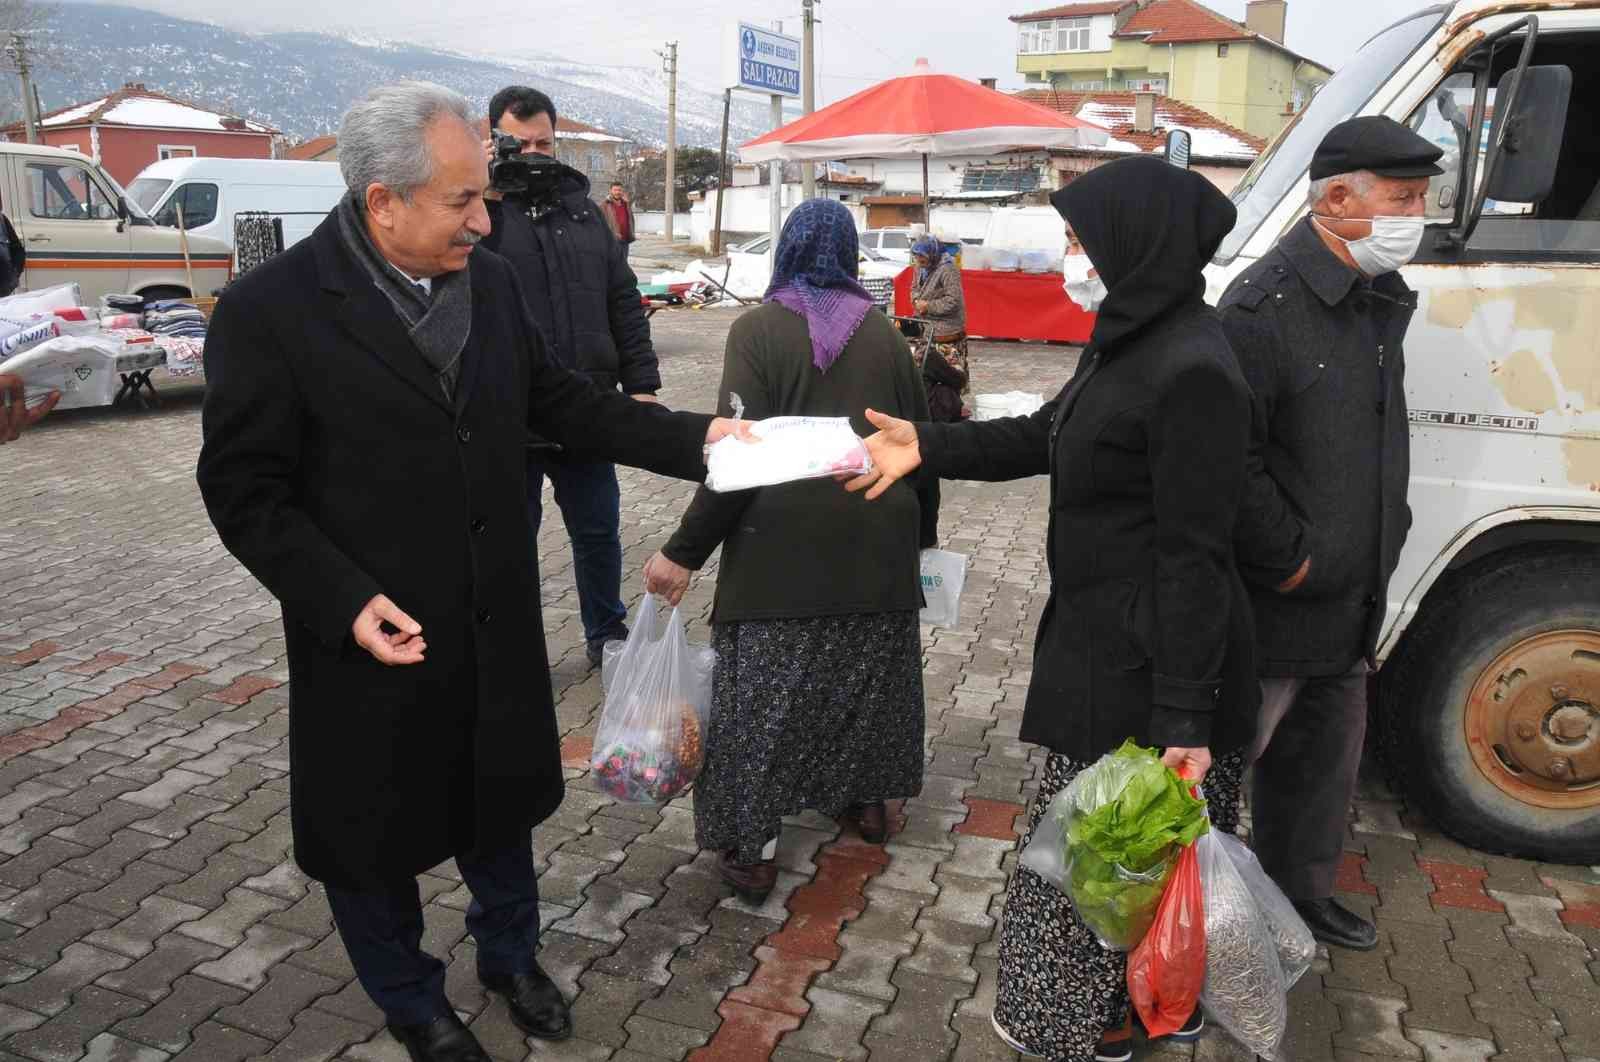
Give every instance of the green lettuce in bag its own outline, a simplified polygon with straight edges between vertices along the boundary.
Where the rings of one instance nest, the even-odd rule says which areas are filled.
[[[1152,751],[1129,741],[1078,774],[1053,800],[1023,856],[1023,865],[1040,873],[1067,893],[1078,913],[1105,947],[1124,952],[1136,947],[1149,928],[1179,850],[1209,829],[1205,803]]]

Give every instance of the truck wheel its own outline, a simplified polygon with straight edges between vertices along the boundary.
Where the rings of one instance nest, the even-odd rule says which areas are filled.
[[[1566,864],[1600,864],[1600,557],[1559,547],[1490,558],[1455,575],[1408,632],[1401,654],[1381,674],[1381,715],[1387,755],[1409,798],[1437,825],[1461,842],[1486,851]]]

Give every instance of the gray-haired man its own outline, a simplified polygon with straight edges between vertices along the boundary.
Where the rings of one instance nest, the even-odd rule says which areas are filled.
[[[206,348],[207,389],[198,480],[210,515],[224,543],[282,604],[290,677],[291,811],[296,862],[325,885],[333,916],[362,984],[416,1062],[474,1062],[487,1058],[444,997],[444,965],[420,949],[423,925],[416,875],[451,859],[474,896],[466,916],[483,984],[507,999],[512,1018],[530,1035],[561,1040],[572,1032],[567,1003],[534,958],[540,918],[529,831],[561,802],[563,783],[525,496],[524,444],[532,431],[578,453],[694,480],[703,477],[702,447],[735,429],[731,422],[635,402],[549,361],[509,265],[474,246],[488,230],[482,150],[465,99],[439,86],[411,83],[376,89],[346,114],[339,141],[348,195],[313,235],[230,286],[216,310]]]
[[[1402,343],[1416,300],[1397,272],[1419,249],[1429,177],[1438,173],[1439,148],[1386,117],[1364,117],[1343,122],[1329,132],[1311,162],[1310,214],[1229,288],[1220,307],[1229,338],[1254,393],[1256,434],[1237,536],[1242,571],[1251,582],[1264,698],[1258,736],[1253,748],[1252,816],[1257,854],[1321,941],[1362,950],[1376,946],[1375,927],[1332,899],[1361,756],[1367,711],[1366,682],[1384,612],[1387,586],[1409,528],[1409,446]]]

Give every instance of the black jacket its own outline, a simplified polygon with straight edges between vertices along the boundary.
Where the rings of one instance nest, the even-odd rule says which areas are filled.
[[[1249,435],[1249,394],[1215,313],[1203,304],[1203,266],[1234,222],[1234,208],[1205,178],[1148,156],[1114,162],[1080,177],[1054,196],[1110,290],[1074,379],[1034,416],[982,422],[918,425],[924,466],[946,478],[1004,480],[1049,473],[1050,507],[1046,549],[1052,587],[1037,637],[1020,737],[1079,761],[1091,761],[1131,737],[1146,745],[1237,749],[1253,739],[1260,692],[1254,668],[1251,616],[1232,545]]]
[[[1242,569],[1252,585],[1263,675],[1314,676],[1341,674],[1376,652],[1387,588],[1412,521],[1408,503],[1409,441],[1402,343],[1416,299],[1397,272],[1369,281],[1330,252],[1308,219],[1295,226],[1270,253],[1236,279],[1219,305],[1223,322],[1254,396],[1255,435],[1237,541]],[[1310,556],[1308,579],[1291,595],[1275,591]]]
[[[207,388],[197,480],[221,541],[281,603],[290,672],[291,815],[297,863],[316,880],[363,886],[410,876],[468,848],[526,844],[529,829],[561,803],[563,785],[526,496],[524,441],[530,428],[584,457],[617,461],[684,478],[703,477],[702,445],[709,418],[628,400],[552,363],[526,314],[519,285],[506,262],[480,249],[471,254],[472,320],[455,401],[448,404],[391,306],[345,248],[332,215],[312,236],[231,284],[216,308],[205,350]],[[428,646],[425,663],[385,668],[353,643],[349,628],[362,606],[381,592],[420,623]]]
[[[601,388],[621,387],[628,394],[655,393],[662,383],[636,276],[627,263],[627,247],[616,239],[597,205],[589,197],[589,181],[570,168],[564,173],[559,205],[536,217],[510,201],[492,200],[487,203],[493,229],[482,245],[509,260],[522,282],[533,317],[545,335],[557,363],[585,373]]]

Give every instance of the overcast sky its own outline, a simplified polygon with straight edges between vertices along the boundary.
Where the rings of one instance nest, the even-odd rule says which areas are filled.
[[[600,65],[645,66],[660,63],[653,53],[669,40],[679,41],[681,75],[706,88],[721,88],[722,21],[706,4],[675,0],[607,0],[578,6],[570,0],[458,0],[444,5],[435,0],[275,0],[254,4],[220,4],[215,0],[142,0],[132,5],[249,30],[337,31],[412,41],[450,49],[497,54],[537,52]],[[827,0],[818,4],[819,102],[826,103],[846,96],[886,77],[909,71],[917,57],[927,57],[937,70],[969,77],[999,77],[1002,87],[1021,84],[1015,69],[1015,34],[1006,16],[1050,6],[1048,1],[1025,3],[978,0]],[[1427,6],[1427,0],[1290,0],[1287,46],[1336,70],[1370,35],[1406,13]],[[750,22],[783,22],[785,32],[800,32],[800,0],[740,0],[727,8]],[[1210,0],[1209,7],[1242,21],[1245,0]]]

